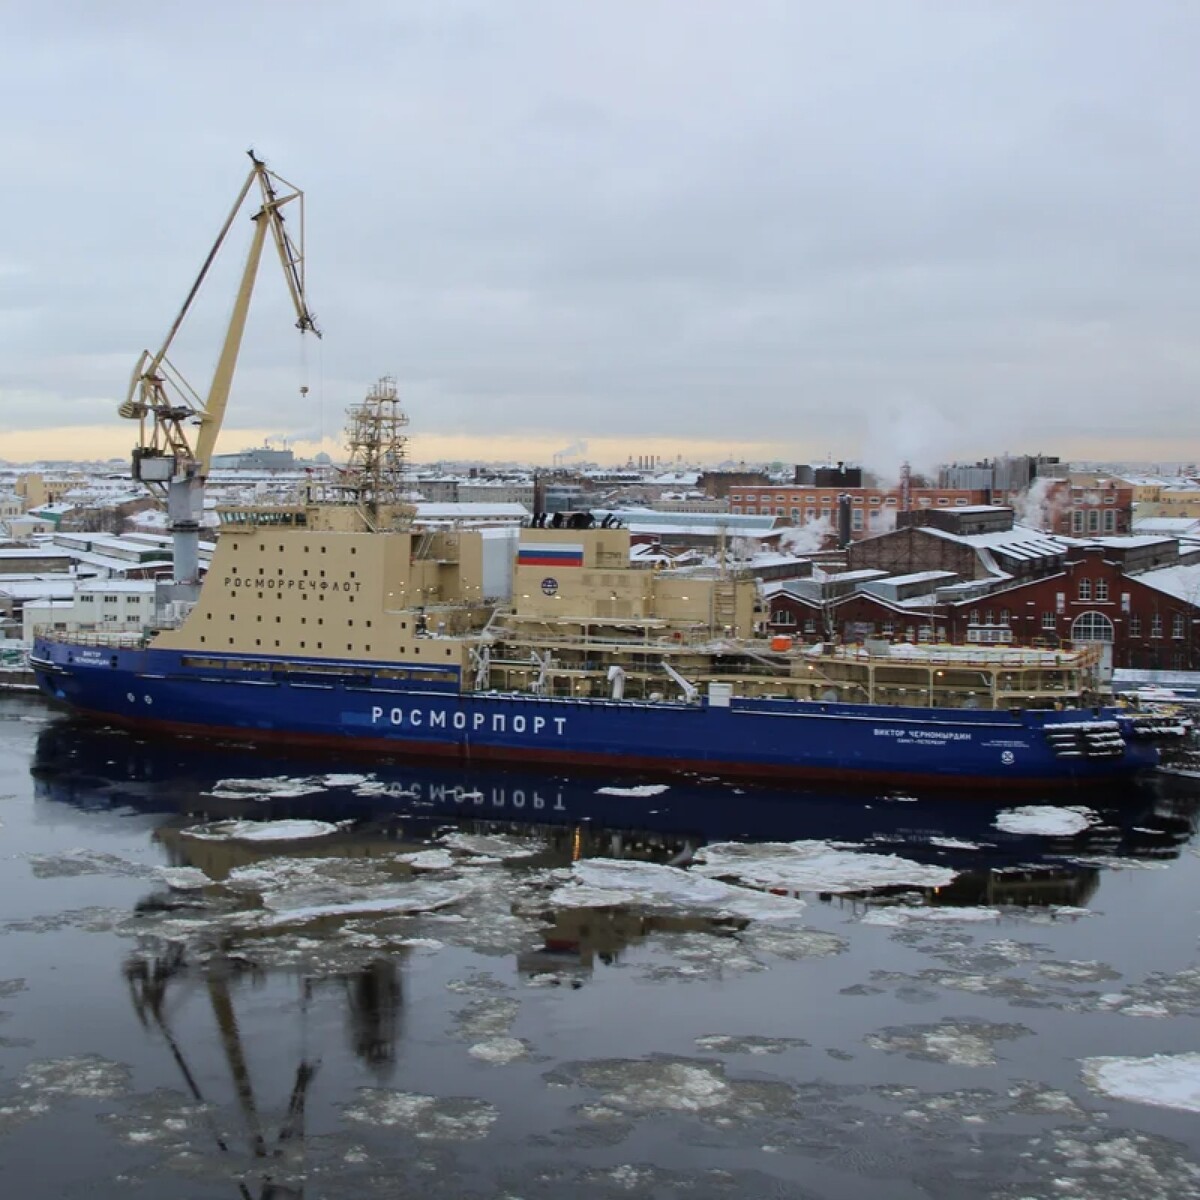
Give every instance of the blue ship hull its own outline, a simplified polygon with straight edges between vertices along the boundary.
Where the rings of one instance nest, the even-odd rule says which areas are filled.
[[[425,669],[406,681],[403,667],[355,662],[260,660],[249,670],[244,658],[204,657],[160,649],[121,649],[38,639],[30,662],[45,694],[79,711],[122,726],[261,743],[291,743],[363,750],[390,756],[691,771],[745,777],[903,784],[953,784],[1000,788],[1056,786],[1109,781],[1155,766],[1156,746],[1136,736],[1134,720],[1123,710],[962,710],[760,699],[734,700],[730,705],[578,699],[495,692],[460,692],[457,673],[448,671],[441,683]]]

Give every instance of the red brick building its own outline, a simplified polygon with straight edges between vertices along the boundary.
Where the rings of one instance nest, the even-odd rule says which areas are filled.
[[[994,492],[993,503],[1012,506],[1020,515],[1022,522],[1048,532],[1066,536],[1116,536],[1130,533],[1133,525],[1134,486],[1115,479],[1073,475],[1069,478],[1038,478],[1028,490],[1017,492]]]
[[[874,635],[898,640],[1055,646],[1087,641],[1109,644],[1114,667],[1200,671],[1200,555],[1181,555],[1179,543],[1171,538],[1117,538],[1055,544],[1056,539],[1021,541],[1020,526],[1008,540],[988,535],[941,538],[938,546],[928,530],[901,530],[852,547],[850,575],[783,583],[767,592],[768,627],[774,633],[790,633],[810,642],[831,636],[850,641]],[[1028,545],[1027,570],[1014,573],[1005,569],[1024,545]]]
[[[796,526],[821,521],[827,522],[831,530],[836,529],[839,496],[846,495],[851,499],[850,532],[853,541],[893,530],[897,524],[897,514],[905,508],[905,500],[900,489],[857,487],[822,487],[788,484],[779,485],[730,487],[728,497],[731,512],[774,516]],[[951,508],[986,504],[986,492],[982,490],[946,488],[910,488],[906,502],[910,509]]]

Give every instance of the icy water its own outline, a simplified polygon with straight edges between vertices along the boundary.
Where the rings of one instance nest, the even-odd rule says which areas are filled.
[[[283,760],[241,748],[136,738],[71,722],[29,697],[0,700],[0,1195],[16,1197],[450,1198],[761,1197],[850,1200],[1200,1197],[1200,958],[1197,953],[1197,782],[1164,777],[1119,796],[1006,797],[783,793],[690,778],[662,781],[482,773],[316,758]]]

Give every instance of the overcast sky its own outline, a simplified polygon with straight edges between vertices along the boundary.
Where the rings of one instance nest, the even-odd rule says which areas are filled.
[[[249,145],[307,193],[308,291],[326,338],[301,348],[276,261],[265,258],[219,450],[286,436],[302,451],[336,448],[344,407],[384,373],[396,375],[410,414],[414,457],[541,458],[584,441],[599,462],[648,453],[684,458],[861,459],[880,470],[1011,451],[1179,461],[1200,457],[1196,415],[1200,351],[1200,3],[831,0],[531,3],[502,0],[144,3],[8,0],[0,51],[0,459],[127,454],[135,428],[115,415],[139,351],[157,348],[246,173]],[[178,363],[201,391],[207,386],[250,227],[245,218],[182,343]]]

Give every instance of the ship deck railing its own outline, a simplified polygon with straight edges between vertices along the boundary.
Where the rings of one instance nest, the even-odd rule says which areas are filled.
[[[594,647],[637,654],[700,653],[710,654],[749,655],[763,663],[767,674],[790,670],[793,664],[815,665],[836,663],[859,667],[876,666],[918,672],[933,668],[982,671],[990,674],[1023,670],[1080,671],[1097,665],[1100,656],[1089,648],[1057,651],[1031,648],[990,648],[987,652],[970,647],[903,643],[896,653],[877,654],[858,646],[825,646],[823,650],[798,645],[783,651],[774,648],[770,639],[730,639],[716,636],[705,626],[702,632],[678,632],[669,636],[639,638],[596,634],[580,621],[582,632],[572,634],[515,630],[502,624],[489,630],[495,641],[533,648],[583,648]],[[651,628],[651,622],[644,620],[636,622]]]
[[[61,642],[68,642],[74,645],[108,648],[142,648],[146,643],[149,630],[139,625],[135,627],[128,626],[117,629],[93,630],[63,630],[53,629],[42,626],[34,626],[34,636],[48,641]]]

